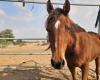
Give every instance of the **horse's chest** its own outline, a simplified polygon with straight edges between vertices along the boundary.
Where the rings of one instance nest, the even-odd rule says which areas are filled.
[[[84,60],[80,59],[80,58],[73,54],[72,54],[70,55],[69,55],[66,57],[68,65],[77,67],[81,67],[84,62]]]

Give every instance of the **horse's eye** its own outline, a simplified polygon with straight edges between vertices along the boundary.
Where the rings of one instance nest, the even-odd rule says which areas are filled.
[[[50,17],[49,22],[50,23],[55,21],[55,17]]]

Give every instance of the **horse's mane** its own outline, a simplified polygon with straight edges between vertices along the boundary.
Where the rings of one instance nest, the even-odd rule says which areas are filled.
[[[45,26],[46,30],[49,26],[50,27],[49,25],[53,24],[51,23],[55,21],[52,16],[53,15],[49,15],[49,16],[46,21]]]
[[[84,28],[80,27],[80,25],[76,24],[74,24],[74,26],[77,32],[86,32]]]

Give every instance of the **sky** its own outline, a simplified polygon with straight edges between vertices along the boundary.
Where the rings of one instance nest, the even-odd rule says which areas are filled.
[[[46,10],[46,4],[40,5],[42,4],[26,4],[25,8],[24,6],[23,8],[22,3],[13,2],[15,3],[10,2],[6,2],[0,1],[0,31],[7,29],[12,29],[14,34],[16,37],[17,38],[45,38],[47,34],[47,33],[45,29],[45,22],[48,15],[47,11]],[[69,16],[75,23],[80,25],[80,26],[84,28],[88,31],[92,31],[96,32],[99,30],[96,28],[94,28],[95,23],[97,15],[99,8],[97,7],[89,7],[83,6],[85,7],[81,6],[72,6],[71,4],[71,9],[69,15]],[[93,4],[100,4],[100,0],[70,0],[71,3],[76,3]],[[64,3],[64,0],[50,0],[53,2],[57,2]],[[62,7],[62,5],[54,5],[55,9],[57,7]],[[41,1],[45,2],[48,0],[33,0],[36,1]]]

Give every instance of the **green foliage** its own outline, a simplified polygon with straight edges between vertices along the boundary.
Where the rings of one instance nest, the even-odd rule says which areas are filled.
[[[20,39],[15,42],[18,44],[22,43],[22,40]]]
[[[15,38],[15,37],[12,30],[10,29],[6,29],[0,32],[0,38]],[[5,47],[9,44],[13,42],[13,40],[0,40],[0,43],[1,47]]]
[[[11,29],[7,29],[0,32],[0,38],[15,38],[15,36],[13,34]]]

